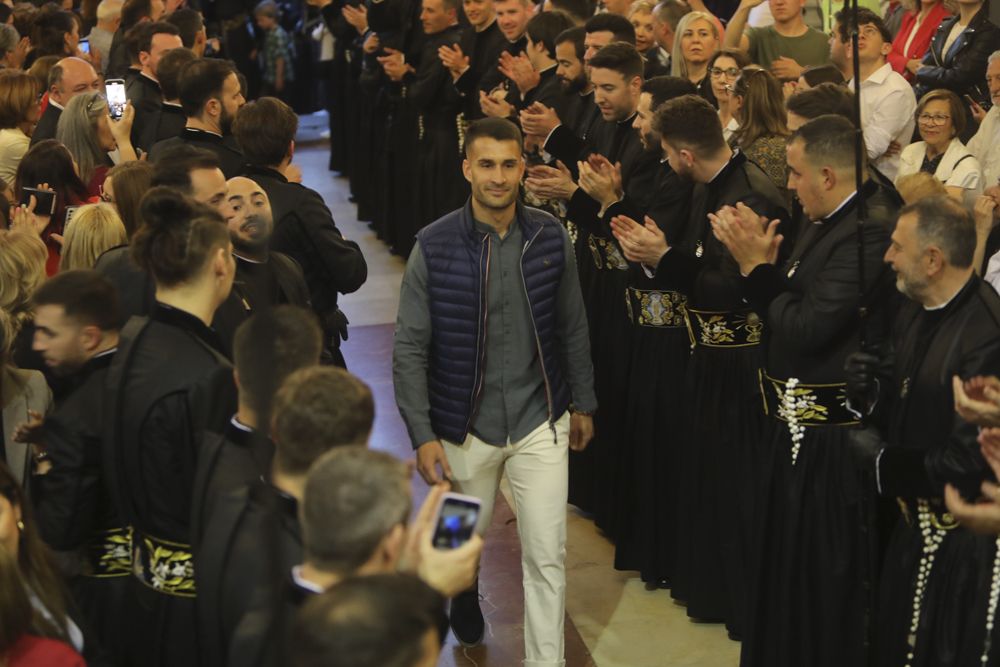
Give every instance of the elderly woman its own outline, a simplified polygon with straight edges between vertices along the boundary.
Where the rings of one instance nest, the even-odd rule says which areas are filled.
[[[139,159],[129,137],[135,115],[130,103],[127,105],[121,119],[117,121],[111,119],[106,99],[100,93],[91,92],[75,96],[66,106],[59,119],[55,138],[67,148],[75,160],[80,178],[87,186],[88,195],[92,197],[100,196],[102,186],[112,163],[108,154],[117,149],[123,162]]]
[[[36,79],[26,72],[11,70],[2,70],[0,74],[0,178],[8,186],[13,184],[20,161],[28,150],[31,135],[40,116],[39,94],[41,89]]]
[[[949,90],[939,89],[925,94],[918,103],[916,111],[917,127],[922,140],[910,144],[901,153],[897,182],[906,175],[922,171],[933,175],[944,184],[949,195],[971,207],[983,187],[982,171],[979,163],[959,138],[965,126],[966,120],[963,104],[956,94]]]
[[[671,66],[671,75],[689,79],[696,87],[700,95],[713,104],[717,105],[708,73],[708,65],[712,56],[718,49],[721,42],[718,28],[711,15],[701,12],[691,11],[679,20],[675,36]]]

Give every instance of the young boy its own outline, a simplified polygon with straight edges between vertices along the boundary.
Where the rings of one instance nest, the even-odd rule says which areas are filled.
[[[263,0],[255,7],[254,14],[256,24],[264,34],[264,40],[259,57],[262,73],[264,94],[280,97],[287,84],[294,79],[292,60],[292,46],[289,36],[279,23],[280,11],[277,4],[272,0]]]

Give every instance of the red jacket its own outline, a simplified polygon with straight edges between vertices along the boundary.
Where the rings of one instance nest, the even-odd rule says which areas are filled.
[[[11,648],[7,664],[11,667],[86,667],[86,662],[73,648],[66,644],[56,640],[29,635],[23,635]]]
[[[907,61],[914,59],[922,60],[927,52],[936,31],[941,22],[950,15],[942,2],[938,2],[932,8],[925,19],[920,25],[908,51],[904,52],[905,45],[916,23],[917,13],[909,9],[903,16],[899,31],[892,43],[892,50],[888,56],[888,61],[896,72],[900,73],[911,83],[915,78],[906,68]]]

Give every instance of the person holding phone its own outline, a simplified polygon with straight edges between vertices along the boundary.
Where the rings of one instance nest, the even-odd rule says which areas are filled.
[[[121,160],[126,162],[137,160],[138,156],[130,137],[135,115],[131,102],[127,103],[121,118],[116,120],[111,118],[108,102],[101,93],[91,92],[76,97],[67,105],[59,120],[55,138],[70,151],[76,163],[81,180],[86,183],[88,197],[97,199],[101,196],[102,186],[109,170],[114,165],[108,153],[117,150]]]
[[[574,249],[564,228],[550,214],[524,206],[518,199],[518,187],[525,170],[521,132],[510,120],[490,118],[472,122],[466,135],[464,173],[473,193],[467,204],[420,231],[404,275],[396,327],[393,365],[396,400],[417,453],[419,473],[432,485],[448,479],[457,491],[483,501],[478,530],[481,534],[489,527],[501,473],[506,472],[515,497],[522,550],[525,599],[525,665],[557,667],[564,664],[565,552],[569,449],[584,450],[592,436],[596,404],[587,320],[576,271]],[[482,642],[485,627],[476,586],[452,598],[450,622],[453,632],[464,646]]]

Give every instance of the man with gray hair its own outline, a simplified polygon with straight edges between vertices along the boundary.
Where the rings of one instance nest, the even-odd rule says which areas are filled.
[[[989,56],[986,71],[986,82],[993,105],[987,113],[977,104],[973,104],[971,108],[973,117],[980,124],[977,133],[967,142],[967,148],[979,162],[982,168],[984,188],[988,190],[997,185],[1000,180],[1000,151],[995,149],[1000,141],[1000,49]]]
[[[885,260],[895,272],[897,289],[909,299],[898,313],[890,352],[877,355],[859,351],[847,359],[851,404],[869,413],[869,423],[881,426],[854,431],[851,445],[862,462],[872,472],[881,496],[897,500],[902,515],[897,518],[883,566],[879,594],[875,664],[945,665],[991,663],[989,636],[997,599],[990,600],[990,580],[998,581],[996,536],[979,536],[959,527],[944,506],[944,486],[949,483],[970,503],[979,498],[982,481],[996,481],[979,448],[977,426],[962,419],[955,411],[954,387],[974,377],[995,374],[1000,366],[1000,296],[973,271],[976,231],[971,214],[951,198],[943,195],[920,200],[902,209]]]
[[[123,0],[101,0],[97,8],[97,24],[90,32],[88,36],[91,52],[99,54],[99,65],[101,74],[106,73],[110,50],[114,34],[120,26]]]

